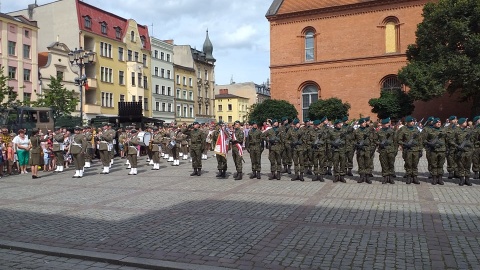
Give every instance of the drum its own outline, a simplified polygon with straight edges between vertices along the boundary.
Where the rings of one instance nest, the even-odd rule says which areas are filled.
[[[170,141],[170,143],[166,146],[170,149],[173,149],[176,145],[176,141],[174,140]]]
[[[140,131],[137,136],[139,139],[139,145],[144,146],[148,146],[150,142],[152,135],[150,132]]]

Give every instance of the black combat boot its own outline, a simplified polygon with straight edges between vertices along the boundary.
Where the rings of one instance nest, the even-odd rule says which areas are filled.
[[[382,184],[384,184],[388,183],[388,176],[384,176],[382,180]]]
[[[300,174],[299,180],[303,182],[304,180],[304,173],[303,172],[301,173]]]
[[[340,175],[339,177],[339,181],[343,183],[346,183],[346,181],[343,175]]]
[[[395,173],[391,175],[391,177],[396,178],[397,178],[396,174]]]
[[[291,179],[291,181],[295,181],[300,179],[299,174],[298,172],[295,172],[295,174]]]
[[[306,171],[306,174],[309,175],[313,175],[311,168],[312,167],[308,167]]]
[[[461,178],[461,175],[460,177],[457,171],[455,171],[454,174],[454,178]]]
[[[436,177],[434,176],[430,173],[428,177],[429,179],[433,179]]]
[[[453,172],[449,172],[448,177],[448,179],[453,179],[454,177],[454,173]]]
[[[465,177],[460,177],[459,185],[462,186],[464,186],[465,182]]]
[[[331,167],[327,167],[327,170],[326,175],[332,175],[332,168]]]
[[[480,179],[480,174],[477,170],[477,172],[474,172],[474,178],[472,179]]]
[[[335,183],[339,181],[339,177],[340,176],[336,175],[334,177],[333,183]]]
[[[347,176],[353,176],[352,169],[353,168],[349,168],[347,171]]]
[[[256,177],[257,179],[261,179],[261,176],[260,171],[257,171]]]
[[[256,176],[256,171],[252,171],[252,174],[250,175],[250,179],[254,179]]]
[[[440,185],[444,185],[444,182],[442,178],[443,178],[443,175],[438,175],[437,178],[437,183]]]
[[[369,177],[374,177],[372,173],[370,173],[366,175]]]
[[[412,177],[409,175],[407,175],[406,180],[406,184],[411,184],[412,182]]]
[[[372,182],[368,175],[369,175],[368,173],[365,177],[365,182],[368,184],[372,184]]]
[[[216,176],[217,178],[221,178],[223,175],[223,170],[219,170],[218,174]]]
[[[197,171],[197,176],[201,176],[201,168],[198,168]]]
[[[197,175],[197,170],[195,167],[194,170],[190,175],[190,176],[194,176]]]
[[[319,174],[318,179],[318,181],[323,182],[325,181],[322,174]]]
[[[287,165],[284,165],[282,170],[281,173],[287,173]]]
[[[268,179],[271,180],[275,179],[276,177],[275,173],[276,172],[272,171],[271,174]]]
[[[316,172],[312,178],[312,181],[318,181],[318,175]]]
[[[391,184],[395,184],[395,182],[392,178],[392,176],[388,176],[388,182]]]
[[[280,171],[277,171],[276,175],[276,179],[279,180],[281,180],[281,175]]]
[[[357,183],[363,183],[365,179],[364,180],[365,176],[364,174],[361,174],[359,180],[358,178]]]
[[[291,165],[287,165],[287,173],[290,174],[292,173],[291,169]]]
[[[238,172],[237,175],[237,177],[233,180],[242,180],[243,173],[242,172]]]
[[[421,184],[420,183],[418,179],[417,176],[413,176],[413,180],[412,181],[413,183],[419,185],[417,184]]]
[[[431,181],[432,185],[436,185],[437,183],[437,176],[432,176],[432,183]]]
[[[222,171],[222,178],[226,178],[227,177],[226,174],[226,169],[225,169],[223,170]]]
[[[238,174],[236,171],[233,175],[233,178],[236,178]]]
[[[467,176],[463,178],[465,178],[465,184],[468,186],[472,186],[472,184],[470,180],[470,178],[471,177]]]

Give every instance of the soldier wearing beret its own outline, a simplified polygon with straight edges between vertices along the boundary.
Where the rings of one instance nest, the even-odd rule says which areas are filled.
[[[429,170],[432,176],[432,184],[434,185],[438,184],[443,185],[444,183],[442,178],[443,176],[443,169],[446,157],[445,153],[446,151],[446,133],[439,118],[434,118],[431,121],[431,127],[427,128],[429,130],[425,133],[424,140],[425,148],[428,149],[429,155],[430,156],[427,160],[429,164]]]
[[[341,182],[345,183],[346,181],[344,177],[346,173],[346,160],[345,155],[346,135],[345,131],[342,127],[343,123],[340,119],[334,120],[334,127],[329,133],[328,137],[328,141],[331,147],[332,154],[332,158],[334,170],[334,182]]]
[[[131,166],[130,171],[127,175],[137,175],[137,165],[138,167],[137,156],[138,152],[137,145],[139,145],[140,141],[139,137],[137,136],[139,132],[135,129],[130,130],[131,136],[127,141],[127,149],[126,147],[127,154],[129,158]]]
[[[295,176],[292,177],[291,181],[301,180],[299,181],[304,181],[304,169],[307,144],[309,140],[308,136],[310,135],[306,129],[300,128],[301,124],[299,119],[293,119],[293,128],[289,129],[289,130],[286,136],[286,140],[290,142],[293,152],[293,156],[294,168]]]
[[[151,150],[152,152],[153,167],[152,170],[159,170],[160,168],[160,155],[162,139],[162,134],[160,134],[159,129],[158,127],[154,126],[152,129],[153,132],[151,140],[152,144]]]
[[[253,127],[249,131],[246,140],[246,148],[250,155],[252,167],[252,173],[250,179],[256,178],[261,180],[261,155],[264,149],[264,136],[262,132],[258,127],[257,121],[251,121],[250,124]]]
[[[52,149],[56,159],[57,169],[53,172],[63,172],[64,168],[63,169],[64,161],[64,152],[65,148],[64,143],[64,135],[63,130],[60,126],[55,132],[55,134],[53,138],[53,145]]]
[[[191,143],[190,151],[190,155],[192,159],[192,166],[194,171],[189,176],[196,176],[194,175],[200,176],[202,167],[202,157],[206,143],[206,134],[200,129],[200,125],[198,122],[194,122],[192,128],[188,129],[185,128],[181,131],[188,136],[189,136]]]
[[[353,176],[352,170],[353,168],[353,160],[355,152],[354,139],[354,130],[353,126],[348,124],[347,122],[349,117],[345,116],[342,120],[344,124],[343,123],[343,128],[345,129],[347,134],[346,137],[346,168],[347,170],[346,175],[351,176]]]
[[[323,176],[325,173],[325,165],[326,153],[327,137],[329,133],[328,127],[325,126],[325,123],[320,120],[314,120],[313,122],[314,128],[311,134],[312,138],[310,140],[312,143],[311,147],[313,152],[312,157],[313,167],[314,171],[314,175],[311,181],[319,181],[324,182]],[[322,119],[325,121],[326,118]]]
[[[293,158],[293,152],[289,141],[286,140],[286,138],[283,138],[284,143],[283,147],[282,156],[282,161],[283,169],[280,173],[286,173],[291,174],[291,169]],[[281,125],[279,125],[280,133],[284,135],[286,135],[291,128],[292,128],[288,117],[283,116],[281,120]]]
[[[108,174],[111,164],[112,159],[111,158],[110,154],[113,150],[113,141],[115,137],[115,131],[110,127],[113,126],[109,123],[104,123],[104,127],[102,133],[98,135],[99,140],[100,140],[99,144],[99,148],[100,156],[102,162],[103,168],[101,174]]]
[[[271,168],[271,176],[269,177],[269,181],[274,179],[281,180],[281,172],[280,170],[282,165],[281,162],[281,154],[283,150],[283,135],[280,130],[278,121],[274,119],[272,122],[272,127],[264,132],[265,139],[269,145],[269,160],[271,165],[270,170]]]
[[[94,135],[91,130],[91,128],[90,126],[86,126],[82,129],[84,130],[83,133],[87,142],[87,146],[85,154],[85,164],[84,168],[90,168],[94,153],[94,146],[95,144],[94,139]]]
[[[243,168],[242,164],[243,160],[243,151],[242,146],[244,139],[244,134],[242,129],[241,128],[241,124],[238,120],[234,122],[234,130],[233,130],[231,142],[232,146],[232,155],[236,169],[236,173],[234,174],[235,180],[242,180],[243,172]]]
[[[73,158],[73,162],[75,166],[76,173],[75,174],[72,178],[81,178],[83,177],[83,173],[85,162],[85,154],[87,147],[87,143],[85,135],[80,132],[84,129],[83,128],[78,126],[74,128],[74,134],[72,138],[72,142],[70,146],[70,153],[72,154]]]
[[[430,132],[432,132],[433,126],[433,119],[434,121],[435,117],[431,116],[429,117],[428,117],[422,130],[422,138],[425,143],[425,138],[427,137]],[[425,147],[425,152],[428,166],[428,170],[430,174],[429,178],[432,178],[433,173],[432,172],[432,164],[430,160],[431,156],[431,148],[427,147]]]
[[[382,171],[382,178],[383,176],[382,184],[388,184],[386,183],[394,184],[393,175],[394,177],[394,166],[396,155],[395,131],[391,127],[391,118],[386,118],[381,120],[382,127],[378,130],[375,143],[378,145],[379,159],[381,165]]]
[[[215,130],[212,132],[211,137],[212,141],[216,144],[214,149],[217,162],[217,168],[219,172],[215,177],[222,178],[226,178],[227,162],[226,156],[228,152],[228,145],[229,137],[223,126],[224,126],[223,121],[219,121],[216,125]]]
[[[472,159],[472,155],[474,150],[474,143],[473,132],[467,128],[467,123],[466,118],[459,118],[458,121],[458,127],[454,134],[454,138],[453,142],[451,146],[456,149],[457,169],[460,180],[459,185],[461,186],[465,185],[472,186],[470,179],[470,171]]]
[[[356,182],[361,183],[365,182],[369,184],[373,184],[369,176],[372,172],[370,169],[371,147],[374,142],[374,135],[372,129],[367,127],[367,119],[361,118],[358,122],[360,126],[354,131],[353,138],[354,143],[356,148],[358,168],[360,176],[359,180]]]
[[[404,166],[406,173],[407,178],[406,183],[409,184],[413,183],[416,184],[420,184],[420,183],[417,177],[418,175],[418,165],[421,151],[423,151],[422,144],[422,137],[419,130],[415,125],[415,119],[411,116],[407,116],[405,119],[406,125],[399,131],[398,140],[399,144],[402,146],[404,154],[403,155],[405,164]]]
[[[473,118],[473,122],[474,126],[472,131],[472,135],[474,142],[474,148],[472,158],[472,167],[474,174],[474,179],[480,179],[480,174],[479,176],[480,168],[480,115]]]
[[[454,149],[452,145],[454,144],[454,135],[456,131],[458,128],[458,123],[457,125],[458,120],[457,117],[452,115],[448,119],[450,123],[445,129],[447,138],[447,146],[446,155],[447,165],[448,179],[453,179],[455,176],[455,172],[457,168],[457,164],[455,159],[455,155],[456,149]]]

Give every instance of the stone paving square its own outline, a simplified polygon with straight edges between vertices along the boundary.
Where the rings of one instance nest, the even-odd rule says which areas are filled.
[[[454,180],[443,186],[432,186],[428,181],[425,157],[420,162],[421,185],[406,185],[402,178],[403,161],[397,157],[396,165],[398,178],[395,185],[379,183],[380,167],[376,158],[373,184],[356,184],[357,176],[347,178],[347,183],[333,183],[330,176],[323,182],[312,182],[308,175],[305,182],[291,181],[289,174],[284,174],[281,181],[266,179],[269,172],[268,150],[262,155],[262,179],[249,179],[250,167],[249,155],[245,154],[244,177],[242,181],[233,181],[233,158],[228,157],[228,179],[216,179],[216,160],[211,157],[203,162],[203,175],[191,176],[191,163],[182,160],[180,166],[172,166],[163,160],[159,171],[151,171],[144,157],[140,158],[139,176],[128,176],[122,160],[116,160],[112,172],[102,176],[97,162],[85,172],[87,176],[81,179],[72,179],[72,170],[57,174],[40,172],[42,179],[31,179],[30,175],[12,176],[0,179],[0,243],[11,243],[0,248],[0,264],[12,269],[45,268],[38,256],[48,257],[50,269],[127,269],[137,265],[123,265],[123,261],[111,259],[111,264],[101,264],[97,256],[132,258],[137,262],[149,262],[149,268],[159,267],[162,262],[172,263],[181,269],[189,269],[222,267],[234,269],[480,269],[480,181],[475,180],[472,187],[459,187]],[[73,260],[64,254],[98,254]],[[18,253],[24,245],[37,245],[26,253]],[[45,253],[41,247],[58,249],[55,255]]]

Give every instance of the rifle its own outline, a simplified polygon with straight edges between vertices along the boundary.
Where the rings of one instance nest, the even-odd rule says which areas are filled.
[[[464,140],[462,142],[457,148],[457,156],[461,156],[461,152],[465,152],[465,146],[470,146],[470,145],[469,141],[472,133],[470,131],[466,136]]]
[[[364,150],[364,145],[366,138],[367,140],[368,134],[366,134],[368,133],[364,134],[363,138],[360,142],[355,145],[356,149],[360,150]]]
[[[426,143],[428,147],[429,147],[431,151],[434,151],[437,146],[438,148],[439,142],[439,138],[440,140],[443,136],[443,135],[441,132],[439,135],[434,138],[430,141],[429,141]]]
[[[390,132],[388,132],[386,138],[380,142],[380,145],[379,145],[381,149],[384,149],[385,147],[390,145],[390,143],[388,141],[392,133]]]
[[[335,140],[335,141],[331,143],[332,146],[337,149],[339,148],[341,143],[345,143],[341,141],[343,140],[341,139],[344,139],[346,135],[345,131],[344,133],[343,131],[340,135],[340,137]]]
[[[318,149],[319,145],[323,145],[324,143],[324,141],[320,139],[325,135],[323,134],[325,134],[323,130],[322,132],[317,135],[315,140],[312,146],[314,149]]]
[[[291,143],[291,147],[294,148],[297,146],[302,144],[303,143],[301,139],[303,135],[304,134],[300,134],[299,138],[298,136],[296,141]]]
[[[418,135],[418,132],[415,132],[411,139],[407,142],[408,143],[403,145],[403,146],[408,149],[411,149],[414,145],[415,142],[416,144],[415,140]]]

